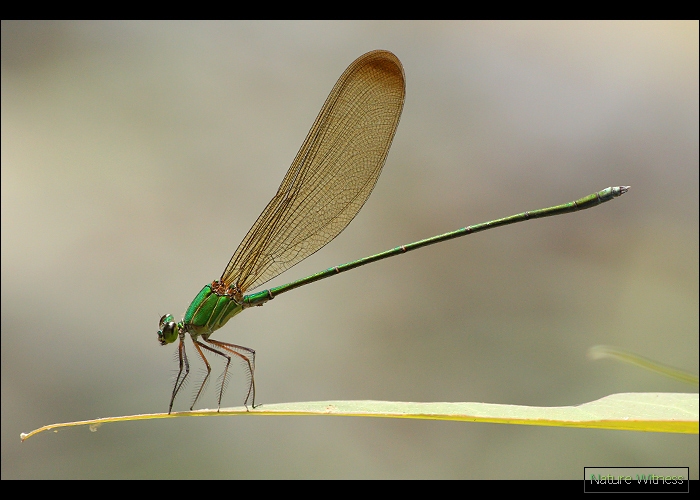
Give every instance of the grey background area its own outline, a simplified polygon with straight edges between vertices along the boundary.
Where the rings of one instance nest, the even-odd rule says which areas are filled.
[[[304,287],[234,318],[215,338],[256,349],[258,403],[336,400],[467,401],[538,406],[576,405],[619,392],[697,392],[697,388],[608,360],[590,361],[585,354],[593,344],[612,345],[698,373],[698,22],[196,22],[2,22],[2,478],[581,478],[584,466],[690,466],[691,478],[698,478],[698,436],[388,419],[311,417],[182,419],[105,425],[93,434],[86,427],[42,434],[20,444],[19,435],[45,424],[109,416],[166,411],[176,366],[174,346],[160,347],[155,339],[159,316],[170,312],[179,319],[202,286],[219,277],[234,250],[276,190],[335,81],[354,59],[373,48],[392,50],[404,64],[408,97],[394,143],[374,193],[351,225],[327,247],[268,284],[272,287],[338,264],[470,224],[566,202],[612,185],[631,184],[629,194],[592,210],[485,232],[420,250]],[[236,365],[224,406],[242,404],[243,371]],[[195,386],[191,382],[175,405],[187,409]],[[199,407],[215,406],[215,384],[211,384]],[[202,363],[194,363],[194,379],[202,376]]]

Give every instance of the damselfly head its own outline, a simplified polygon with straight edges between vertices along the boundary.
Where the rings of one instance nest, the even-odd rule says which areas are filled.
[[[172,315],[165,315],[161,317],[159,324],[158,338],[160,345],[165,345],[169,344],[173,342],[177,339],[178,335],[178,331],[177,324],[172,320],[174,319]]]

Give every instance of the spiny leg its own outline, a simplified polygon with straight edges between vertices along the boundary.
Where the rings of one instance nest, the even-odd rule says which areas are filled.
[[[255,358],[255,350],[242,346],[223,342],[212,339],[205,339],[206,341],[215,345],[220,348],[237,356],[246,363],[247,372],[250,379],[248,392],[244,404],[247,409],[247,404],[252,394],[252,407],[255,408],[255,385],[254,380]],[[228,369],[228,363],[224,374],[224,378],[222,381],[222,386],[219,401],[219,406],[223,394],[226,372]]]
[[[168,414],[170,414],[177,394],[183,385],[185,380],[189,374],[190,370],[188,359],[185,350],[185,345],[183,337],[181,335],[180,339],[178,351],[179,355],[179,371],[175,382],[174,387],[169,406]],[[180,379],[183,369],[183,360],[186,372],[184,376]]]
[[[202,359],[206,365],[207,373],[199,388],[199,389],[193,401],[191,406],[190,411],[192,411],[204,388],[209,377],[211,373],[211,367],[203,353],[200,347],[202,347],[215,353],[223,356],[228,357],[223,354],[216,351],[194,339],[193,340],[194,346]]]
[[[202,343],[198,340],[193,339],[194,345],[207,366],[207,375],[201,385],[192,405],[192,409],[197,401],[211,372],[211,368],[200,347],[226,358],[226,368],[224,368],[224,372],[221,377],[221,388],[219,392],[219,404],[218,409],[221,409],[221,398],[223,397],[226,384],[226,378],[228,374],[228,368],[231,363],[231,356],[215,349],[214,348]]]

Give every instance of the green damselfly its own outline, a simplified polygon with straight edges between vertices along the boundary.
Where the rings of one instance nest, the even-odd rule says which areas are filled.
[[[190,409],[194,408],[212,371],[203,349],[227,359],[217,398],[220,407],[232,358],[243,361],[249,381],[245,405],[249,402],[255,407],[255,351],[246,347],[214,340],[210,336],[234,316],[249,307],[260,306],[285,292],[363,265],[446,240],[504,225],[586,209],[620,196],[629,190],[629,186],[611,187],[569,203],[519,214],[475,225],[394,248],[390,250],[337,266],[287,284],[250,294],[245,293],[267,282],[322,248],[344,230],[366,202],[380,175],[399,122],[405,98],[405,79],[402,65],[395,55],[388,51],[376,50],[363,55],[350,65],[335,84],[277,192],[237,248],[220,279],[204,286],[189,306],[182,321],[176,324],[171,314],[161,317],[158,339],[162,346],[179,340],[179,370],[170,399],[169,412],[191,369],[185,350],[185,335],[189,334],[195,349],[206,365],[207,373],[196,393]]]

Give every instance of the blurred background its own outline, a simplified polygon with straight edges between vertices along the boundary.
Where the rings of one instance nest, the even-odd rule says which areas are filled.
[[[378,186],[359,215],[334,242],[267,285],[276,286],[331,266],[474,223],[570,201],[612,185],[632,185],[629,194],[592,210],[490,231],[423,249],[298,289],[232,320],[215,338],[256,349],[258,403],[323,400],[464,401],[541,406],[577,405],[620,392],[697,392],[697,388],[608,360],[592,362],[585,356],[591,345],[609,344],[698,373],[698,22],[8,22],[2,21],[2,478],[581,478],[584,466],[687,466],[698,479],[698,436],[387,419],[307,417],[178,419],[105,425],[95,433],[79,428],[44,434],[20,444],[19,434],[49,423],[167,410],[176,368],[175,346],[159,347],[156,334],[159,316],[171,312],[178,320],[202,286],[218,278],[237,246],[277,188],[335,81],[353,60],[370,49],[390,49],[402,60],[407,80],[407,98],[398,131]],[[243,371],[236,366],[223,406],[239,406],[243,400]],[[176,400],[176,410],[188,409],[195,386],[192,382]],[[198,407],[216,407],[213,382]],[[193,378],[201,377],[202,365],[195,361]]]

